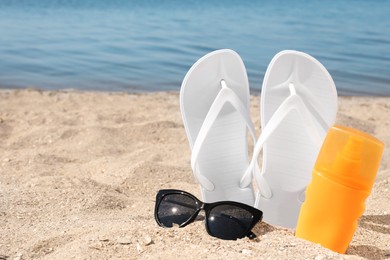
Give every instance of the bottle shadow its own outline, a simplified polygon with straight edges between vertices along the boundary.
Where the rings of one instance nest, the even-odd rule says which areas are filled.
[[[390,215],[367,215],[362,216],[359,222],[359,226],[366,229],[385,234],[390,234]]]
[[[368,259],[372,260],[383,259],[389,259],[390,257],[390,250],[384,250],[374,246],[368,245],[350,245],[346,253],[348,255],[354,255],[362,257]]]
[[[386,234],[390,234],[390,215],[365,215],[361,217],[359,222],[359,226],[366,229],[379,233]],[[386,249],[382,249],[371,245],[350,245],[347,251],[347,255],[355,255],[369,259],[390,259],[390,250]]]

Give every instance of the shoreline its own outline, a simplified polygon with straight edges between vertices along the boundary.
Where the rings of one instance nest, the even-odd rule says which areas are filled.
[[[48,92],[78,92],[82,93],[86,92],[99,93],[107,93],[130,94],[128,95],[136,94],[159,93],[173,93],[181,91],[178,86],[178,89],[162,90],[142,90],[136,87],[132,87],[131,90],[125,91],[127,90],[110,90],[88,89],[67,88],[57,89],[46,89],[38,87],[31,86],[29,87],[0,87],[0,92],[15,91],[21,91],[25,90],[29,91]],[[354,92],[350,93],[343,91],[338,90],[338,97],[359,97],[382,98],[386,98],[390,96],[386,95],[377,95],[369,94],[361,92]],[[251,96],[257,96],[261,95],[261,89],[254,89],[250,88]]]
[[[390,134],[389,127],[390,97],[340,96],[337,124],[353,127],[373,135],[385,143],[385,147],[380,168],[371,194],[366,203],[366,208],[346,255],[340,255],[322,247],[294,237],[294,231],[261,223],[252,230],[257,236],[256,240],[242,239],[235,241],[226,241],[213,238],[208,235],[202,221],[197,221],[184,228],[163,229],[155,223],[153,215],[155,194],[159,189],[168,188],[183,189],[200,198],[199,188],[194,180],[189,162],[191,153],[182,123],[179,106],[179,91],[170,91],[139,93],[66,90],[41,90],[31,89],[0,89],[0,209],[0,258],[41,259],[97,258],[164,259],[178,257],[233,259],[245,257],[251,259],[384,259],[390,257],[390,169]],[[258,136],[260,132],[259,95],[251,95],[250,111]]]

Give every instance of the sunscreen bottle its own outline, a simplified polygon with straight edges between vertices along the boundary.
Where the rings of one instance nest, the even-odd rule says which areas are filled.
[[[333,126],[330,129],[324,141],[313,170],[312,179],[306,190],[306,198],[301,208],[296,229],[296,236],[312,242],[320,244],[325,247],[339,253],[345,253],[357,227],[358,220],[365,210],[365,201],[371,191],[379,166],[384,146],[382,142],[370,135],[352,128],[340,126]]]

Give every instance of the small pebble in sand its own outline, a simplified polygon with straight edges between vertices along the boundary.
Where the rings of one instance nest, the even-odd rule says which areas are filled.
[[[127,245],[132,243],[133,242],[129,239],[131,238],[125,237],[119,237],[117,240],[118,243],[122,245]]]

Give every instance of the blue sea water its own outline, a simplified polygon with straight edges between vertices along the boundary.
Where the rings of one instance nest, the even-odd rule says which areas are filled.
[[[260,1],[238,0],[82,0],[0,0],[0,88],[13,88],[36,87],[44,89],[74,88],[84,90],[125,91],[130,92],[172,90],[178,90],[187,71],[196,60],[205,54],[216,49],[227,48],[237,51],[243,59],[247,69],[252,91],[260,91],[263,77],[268,63],[277,52],[288,48],[303,51],[318,59],[328,69],[334,80],[340,94],[351,95],[390,95],[390,1],[350,0],[329,1],[313,0],[264,0]]]

